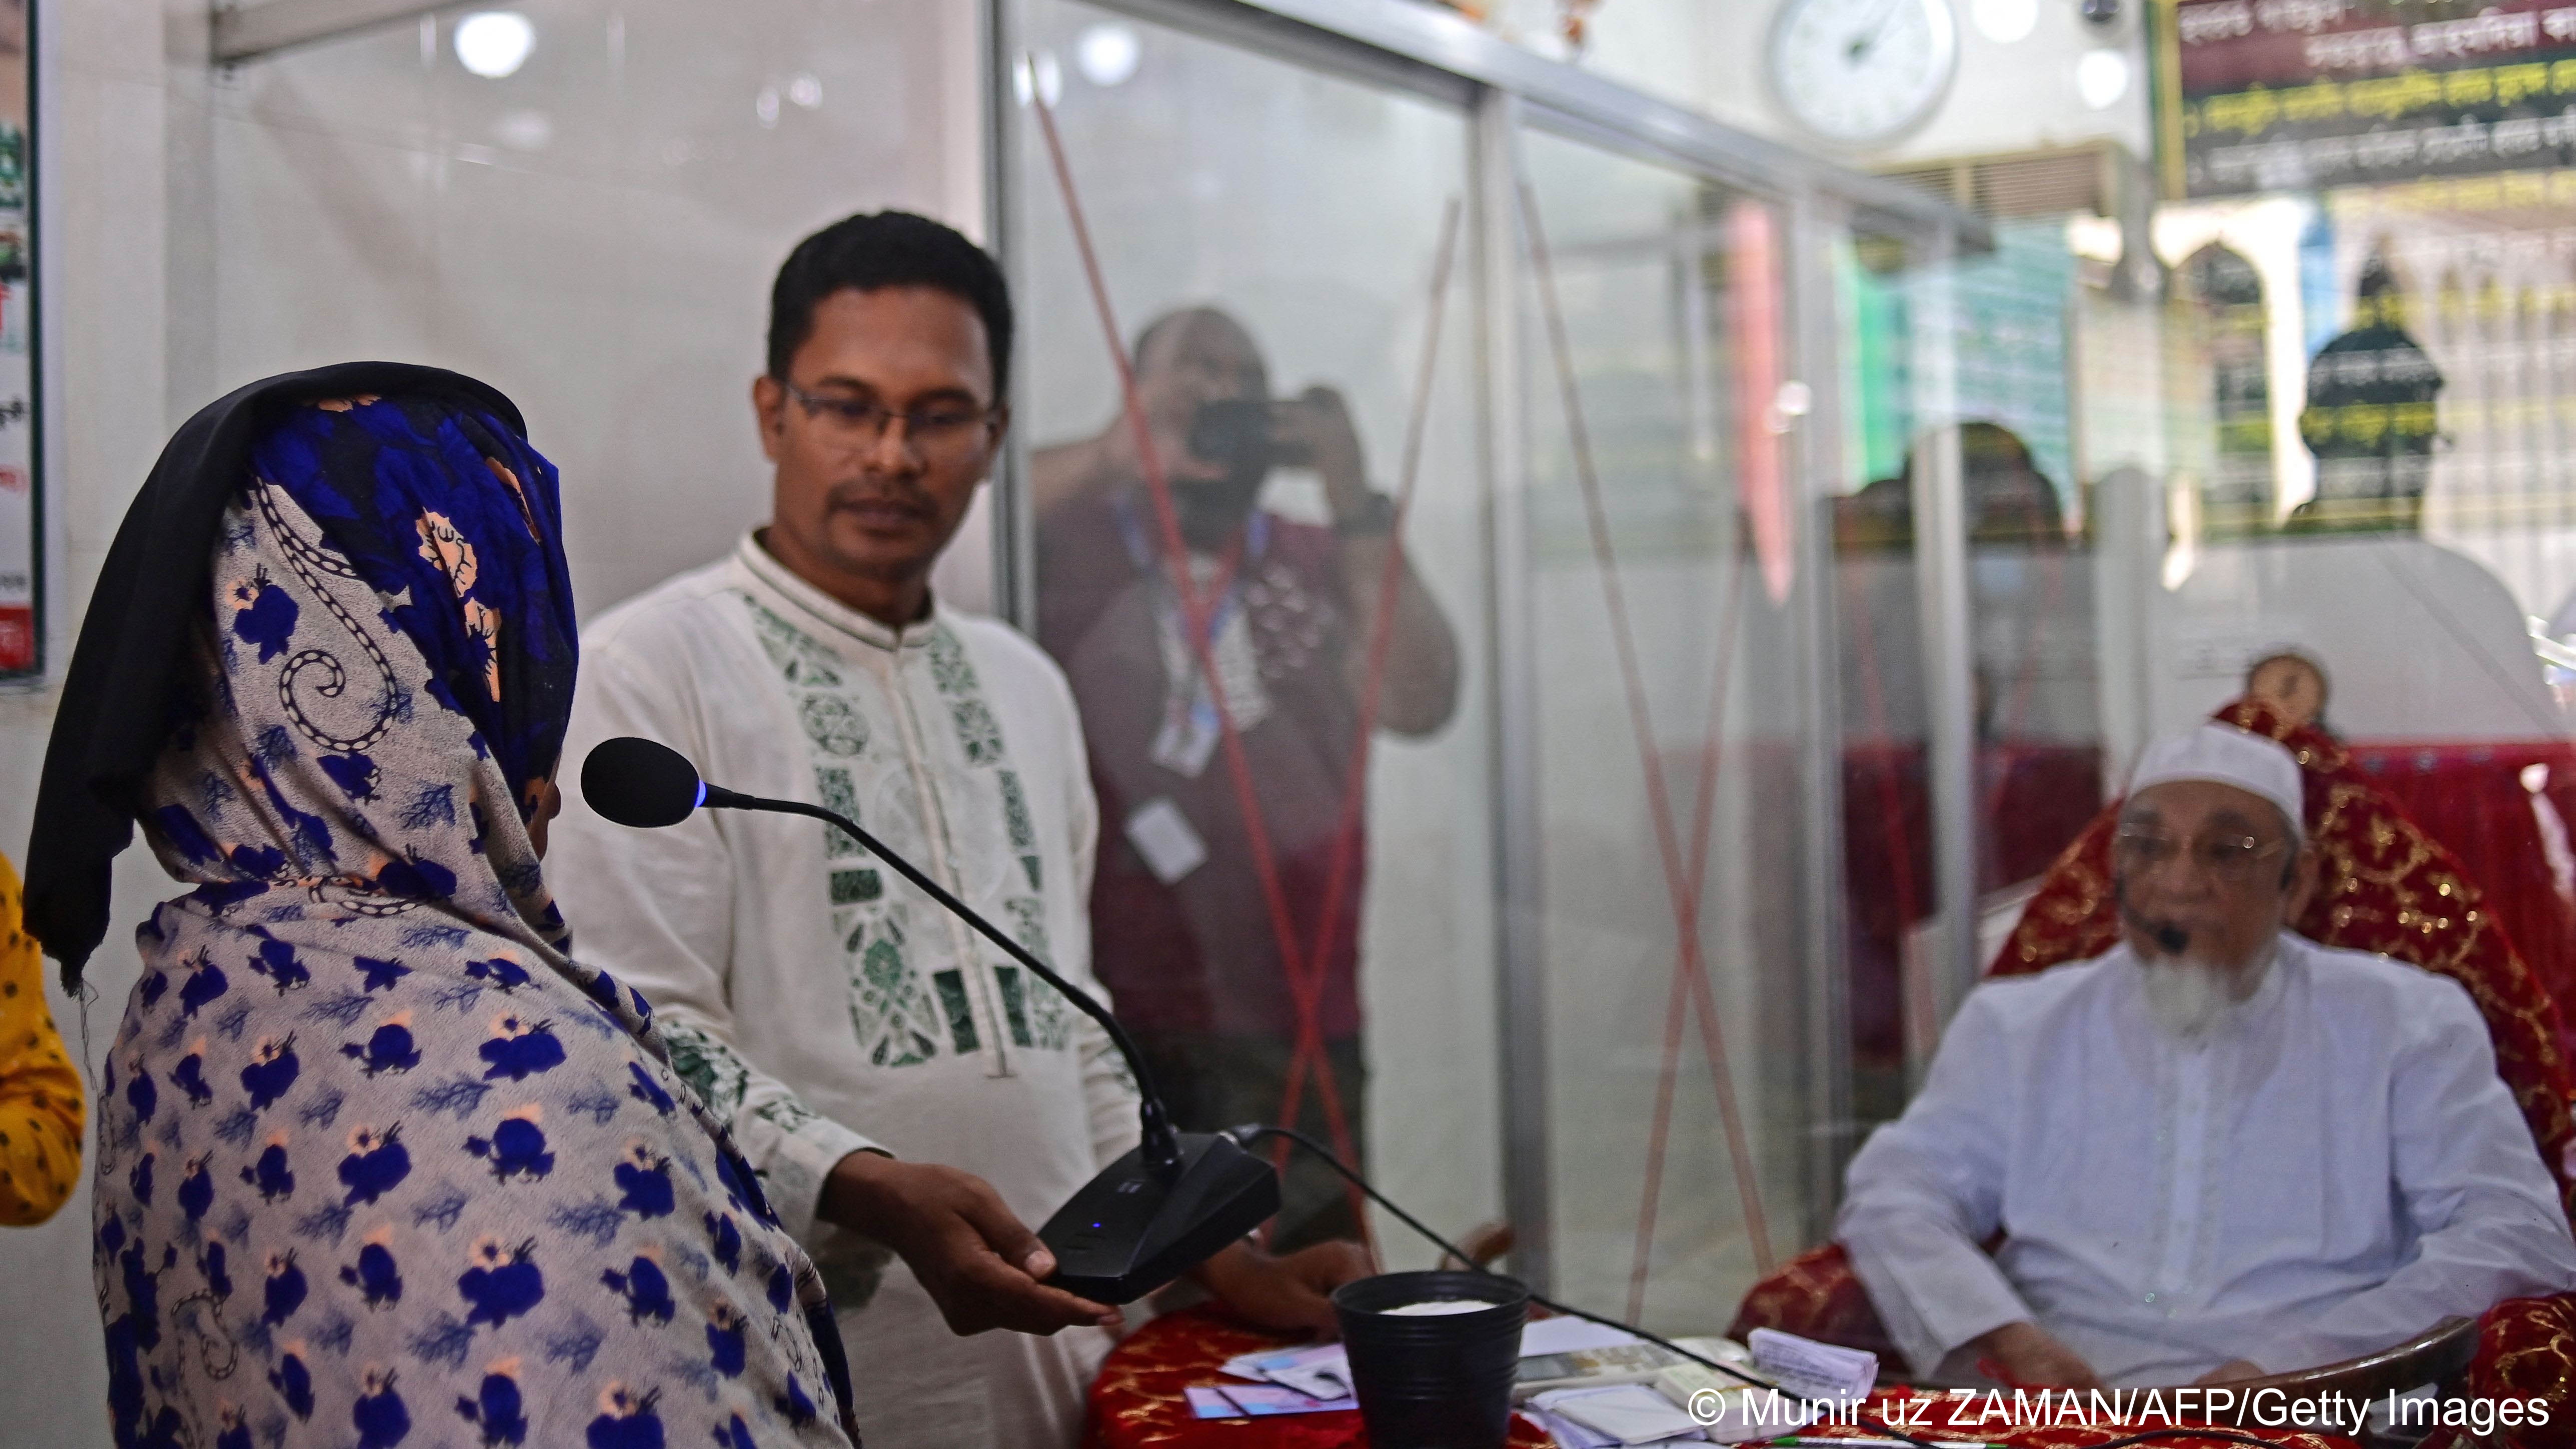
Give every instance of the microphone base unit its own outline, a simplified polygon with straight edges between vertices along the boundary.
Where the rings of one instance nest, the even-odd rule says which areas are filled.
[[[1181,1133],[1179,1171],[1167,1175],[1147,1164],[1141,1148],[1129,1152],[1078,1191],[1037,1232],[1059,1264],[1048,1284],[1100,1303],[1123,1306],[1170,1282],[1275,1216],[1281,1205],[1279,1179],[1271,1166],[1222,1134]]]

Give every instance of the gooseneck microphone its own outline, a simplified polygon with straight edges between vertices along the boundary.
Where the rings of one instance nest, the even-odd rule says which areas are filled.
[[[800,815],[834,825],[1101,1025],[1125,1061],[1139,1089],[1140,1145],[1079,1190],[1037,1233],[1059,1260],[1052,1284],[1093,1300],[1121,1305],[1149,1293],[1248,1233],[1280,1209],[1277,1173],[1225,1134],[1177,1133],[1140,1053],[1112,1012],[851,819],[813,804],[751,796],[704,781],[687,757],[653,740],[621,736],[596,745],[582,764],[581,787],[586,805],[611,823],[644,829],[678,824],[700,808],[726,808]]]
[[[1121,1025],[1107,1009],[867,831],[835,812],[805,803],[749,796],[705,781],[686,757],[660,743],[636,737],[619,737],[600,743],[585,760],[582,775],[583,797],[592,810],[613,823],[631,827],[655,828],[676,824],[700,808],[732,808],[802,815],[832,823],[1065,996],[1073,1005],[1101,1024],[1125,1059],[1141,1090],[1141,1151],[1147,1164],[1165,1172],[1178,1167],[1182,1156],[1166,1109],[1153,1088],[1148,1068]]]

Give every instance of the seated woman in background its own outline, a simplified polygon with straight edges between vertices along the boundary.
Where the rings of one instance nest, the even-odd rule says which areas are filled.
[[[263,383],[209,408],[175,438],[119,533],[72,668],[39,808],[30,919],[74,972],[105,924],[105,864],[138,818],[165,869],[196,889],[157,908],[137,933],[143,968],[102,1074],[93,1256],[108,1345],[110,1417],[119,1445],[362,1445],[845,1445],[846,1374],[812,1336],[822,1286],[722,1133],[670,1068],[641,996],[574,960],[539,867],[573,685],[576,641],[554,468],[528,447],[506,398],[452,373],[358,363]],[[158,691],[152,754],[116,733]]]
[[[84,1098],[80,1079],[66,1056],[42,989],[38,946],[22,927],[19,879],[5,857],[0,857],[0,1226],[33,1226],[48,1221],[67,1199],[80,1164],[84,1119]]]

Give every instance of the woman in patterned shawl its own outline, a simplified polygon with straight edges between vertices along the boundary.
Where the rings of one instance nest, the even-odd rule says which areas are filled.
[[[203,606],[162,626],[186,634],[175,720],[131,806],[167,871],[196,889],[159,907],[138,933],[144,966],[102,1077],[94,1258],[110,1363],[110,1415],[119,1445],[513,1445],[640,1449],[844,1444],[846,1376],[812,1335],[822,1289],[723,1134],[669,1068],[643,998],[575,960],[538,866],[574,676],[575,635],[554,469],[490,409],[428,391],[269,406],[223,504]]]

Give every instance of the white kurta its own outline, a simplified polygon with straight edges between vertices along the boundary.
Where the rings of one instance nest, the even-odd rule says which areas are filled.
[[[2482,1017],[2456,982],[2379,956],[2332,950],[2287,934],[2260,989],[2196,1042],[2183,1043],[2153,1025],[2139,983],[2144,968],[2124,945],[2094,960],[1978,987],[1950,1025],[1924,1084],[1901,1119],[1878,1130],[1852,1162],[1837,1232],[1888,1328],[1919,1374],[1959,1374],[1969,1362],[1942,1362],[1967,1341],[2009,1321],[2035,1320],[2118,1387],[2184,1383],[2234,1358],[2284,1373],[2393,1345],[2454,1314],[2474,1317],[2501,1298],[2576,1288],[2576,1244],[2528,1128],[2499,1077]],[[1993,1257],[1978,1246],[2000,1228],[2008,1237]]]
[[[575,935],[575,953],[645,992],[683,1073],[730,1123],[791,1230],[809,1246],[832,1288],[871,1446],[1068,1445],[1078,1439],[1084,1394],[1110,1339],[1098,1329],[956,1338],[900,1261],[813,1216],[825,1173],[846,1153],[868,1146],[977,1173],[1033,1228],[1137,1137],[1134,1088],[1102,1031],[831,826],[772,814],[705,812],[661,831],[615,828],[568,798],[545,868]],[[1031,642],[998,622],[942,611],[898,634],[801,582],[747,537],[728,560],[675,578],[600,617],[586,632],[567,763],[612,735],[646,735],[687,753],[710,780],[750,793],[819,803],[851,815],[1070,978],[1092,991],[1086,910],[1097,825],[1079,726],[1065,679]]]

